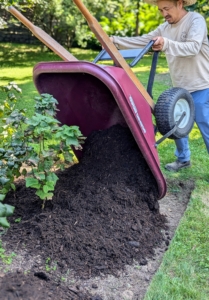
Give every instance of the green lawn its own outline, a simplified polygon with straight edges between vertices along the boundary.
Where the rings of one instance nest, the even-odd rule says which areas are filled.
[[[144,300],[187,300],[185,299],[204,300],[209,299],[209,257],[208,253],[209,241],[208,235],[209,231],[209,186],[208,155],[198,129],[196,125],[190,134],[191,140],[190,144],[192,155],[191,157],[192,167],[177,173],[171,173],[164,170],[165,164],[174,160],[174,142],[168,139],[158,146],[158,151],[161,163],[161,168],[164,175],[167,179],[194,180],[196,187],[193,193],[186,212],[183,217],[168,250],[165,254],[163,261],[160,268],[156,274],[146,295]],[[37,46],[30,46],[10,44],[0,44],[0,64],[1,68],[0,79],[0,85],[5,85],[11,81],[15,81],[23,91],[21,101],[19,105],[27,109],[29,116],[33,113],[33,100],[37,92],[33,83],[32,74],[33,67],[40,61],[47,61],[62,60],[51,52],[41,52],[41,48]],[[159,59],[156,78],[153,91],[154,101],[166,88],[167,90],[171,85],[165,58],[162,54]],[[146,85],[150,67],[151,59],[150,55],[146,55],[140,63],[134,69],[141,82]],[[76,56],[79,60],[85,60],[92,61],[98,53],[94,51],[73,49],[72,54]],[[0,92],[0,101],[3,101],[3,96]],[[156,139],[160,138],[159,134]],[[171,186],[170,189],[175,188]]]

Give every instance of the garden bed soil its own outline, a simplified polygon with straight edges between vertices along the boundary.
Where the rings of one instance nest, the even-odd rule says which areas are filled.
[[[178,183],[178,196],[172,194],[159,201],[156,182],[129,129],[121,126],[117,125],[106,130],[93,132],[87,139],[83,151],[83,157],[80,162],[65,170],[56,172],[59,178],[52,201],[47,201],[45,209],[41,209],[41,202],[35,194],[35,190],[25,187],[23,179],[16,182],[16,191],[9,194],[5,202],[15,206],[15,213],[10,219],[11,227],[2,237],[4,247],[9,251],[17,254],[6,275],[3,271],[6,267],[2,264],[0,274],[0,299],[47,299],[82,299],[101,300],[142,299],[152,277],[159,265],[163,254],[167,249],[179,221],[185,209],[193,187],[193,183]]]

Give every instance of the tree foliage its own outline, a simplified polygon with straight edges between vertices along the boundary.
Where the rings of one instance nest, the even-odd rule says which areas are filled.
[[[0,6],[4,7],[7,5],[15,5],[19,10],[20,8],[32,22],[43,29],[55,39],[67,48],[78,45],[84,47],[88,46],[93,47],[100,45],[89,28],[85,19],[72,0],[0,0]],[[149,5],[143,2],[143,0],[82,0],[83,2],[91,13],[99,22],[108,35],[132,36],[146,33],[156,28],[163,20],[156,6]],[[209,7],[208,0],[199,0],[196,4],[188,8],[188,10],[195,10],[202,14],[205,18],[209,26]]]
[[[206,21],[208,29],[209,31],[209,4],[208,0],[198,0],[193,6],[189,7],[189,10],[196,11],[203,15]]]

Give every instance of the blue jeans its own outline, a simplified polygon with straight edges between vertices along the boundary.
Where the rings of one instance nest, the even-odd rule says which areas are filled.
[[[209,154],[209,88],[202,90],[193,92],[191,94],[193,98],[195,106],[195,121],[201,133],[207,149],[207,150]],[[175,140],[176,146],[175,155],[180,162],[182,162],[189,161],[191,152],[190,152],[188,140],[188,136],[185,137],[180,139]]]

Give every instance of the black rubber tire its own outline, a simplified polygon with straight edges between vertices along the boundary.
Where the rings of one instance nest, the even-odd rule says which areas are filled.
[[[193,99],[191,95],[186,89],[174,87],[167,90],[162,93],[158,99],[154,109],[154,113],[158,130],[163,136],[175,127],[176,121],[180,118],[176,119],[175,111],[179,106],[182,102],[187,109],[186,115],[184,120],[179,124],[180,128],[178,127],[176,131],[170,136],[167,138],[173,139],[177,139],[182,138],[189,134],[189,133],[193,127],[194,123],[195,113],[195,109]],[[181,112],[181,106],[180,109]],[[186,124],[185,122],[186,119]]]

